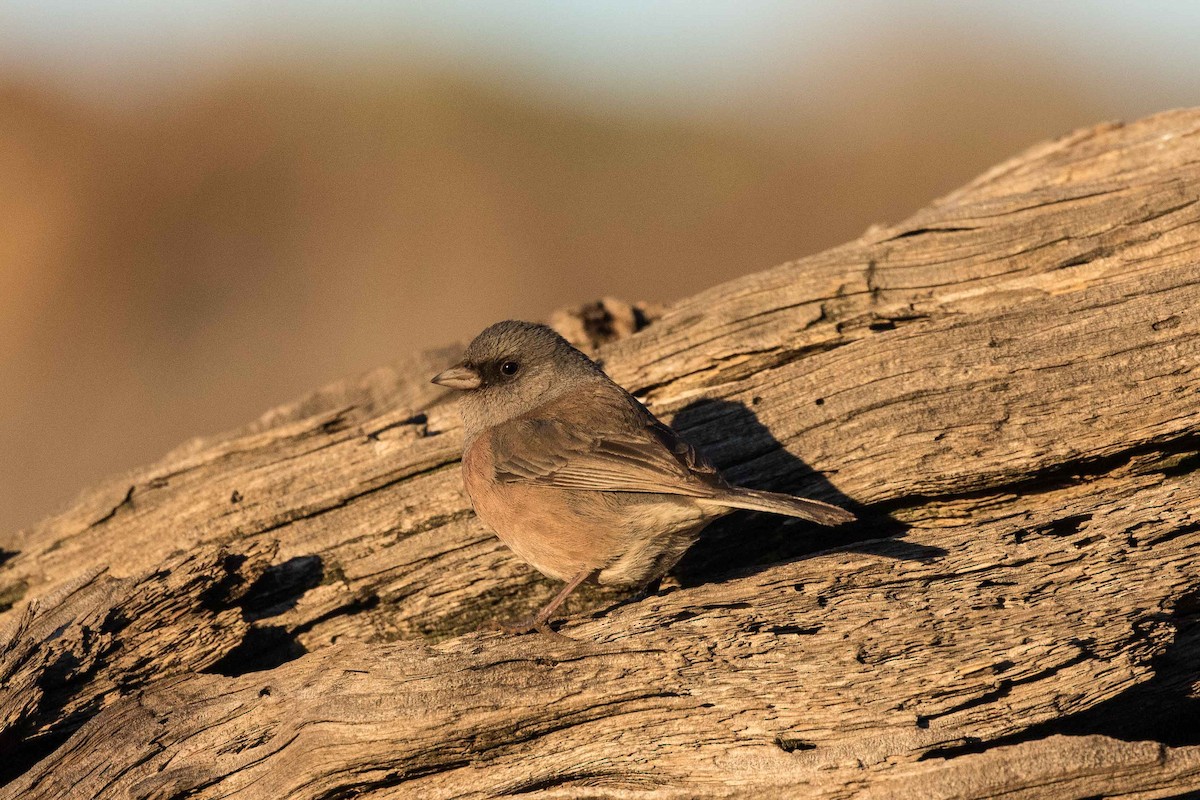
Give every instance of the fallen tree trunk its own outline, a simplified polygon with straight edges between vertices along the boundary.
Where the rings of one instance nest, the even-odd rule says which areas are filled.
[[[676,304],[648,324],[640,310],[624,308],[617,327],[645,329],[598,346],[607,370],[744,485],[801,493],[851,505],[862,521],[836,533],[760,515],[738,514],[711,529],[657,595],[602,612],[613,597],[582,593],[564,630],[576,643],[474,632],[483,621],[526,613],[556,588],[513,559],[474,519],[456,468],[462,438],[453,407],[427,379],[457,353],[437,351],[326,389],[227,435],[194,441],[150,466],[85,493],[69,510],[0,542],[4,634],[0,655],[3,797],[476,797],[544,792],[555,796],[1072,797],[1167,797],[1200,788],[1200,110],[1082,131],[1025,153],[903,222],[827,252],[736,280]],[[577,333],[612,339],[613,303],[574,321]]]

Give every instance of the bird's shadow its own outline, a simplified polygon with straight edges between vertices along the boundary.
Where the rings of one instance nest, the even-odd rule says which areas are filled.
[[[683,586],[719,582],[778,563],[795,561],[833,547],[898,559],[928,561],[946,555],[945,549],[902,540],[908,527],[887,513],[861,505],[835,488],[826,478],[790,452],[762,424],[753,410],[738,402],[709,399],[691,403],[674,416],[671,427],[713,461],[732,483],[750,488],[770,490],[822,500],[844,507],[857,515],[859,520],[833,529],[808,522],[764,513],[739,512],[712,523],[674,569],[674,574]]]

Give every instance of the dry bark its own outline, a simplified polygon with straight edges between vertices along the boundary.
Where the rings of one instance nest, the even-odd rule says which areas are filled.
[[[0,680],[4,797],[476,797],[538,793],[562,797],[1167,797],[1200,790],[1200,210],[1200,111],[1178,111],[1128,125],[1102,125],[1032,149],[892,228],[874,228],[846,246],[733,281],[653,314],[609,303],[565,323],[579,335],[591,332],[608,371],[708,453],[736,482],[852,504],[863,520],[836,533],[759,515],[737,515],[712,528],[657,596],[600,611],[613,597],[584,593],[564,629],[576,642],[472,632],[486,620],[525,613],[555,589],[509,556],[472,516],[456,467],[462,438],[453,407],[427,378],[456,354],[448,348],[325,389],[231,434],[193,441],[151,466],[84,493],[70,509],[2,541]]]

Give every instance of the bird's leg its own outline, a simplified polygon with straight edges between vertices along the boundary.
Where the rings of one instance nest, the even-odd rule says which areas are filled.
[[[633,596],[636,601],[640,601],[658,593],[660,591],[662,582],[662,577],[661,575],[652,579],[643,585]]]
[[[591,614],[592,618],[597,619],[607,616],[628,605],[636,604],[657,593],[661,589],[662,575],[644,583],[634,590],[614,603],[597,610]]]
[[[500,625],[500,629],[511,634],[522,634],[535,630],[548,635],[569,638],[561,635],[549,628],[548,623],[551,616],[555,611],[580,584],[590,577],[596,574],[596,570],[585,568],[567,583],[543,608],[533,615],[514,622]]]

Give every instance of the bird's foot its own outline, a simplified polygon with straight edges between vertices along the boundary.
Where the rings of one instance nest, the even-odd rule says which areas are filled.
[[[509,622],[502,622],[498,620],[494,620],[484,627],[488,630],[498,631],[512,635],[521,635],[536,632],[543,634],[553,639],[570,642],[576,641],[552,629],[549,625],[548,620],[540,619],[536,616],[530,616]]]

